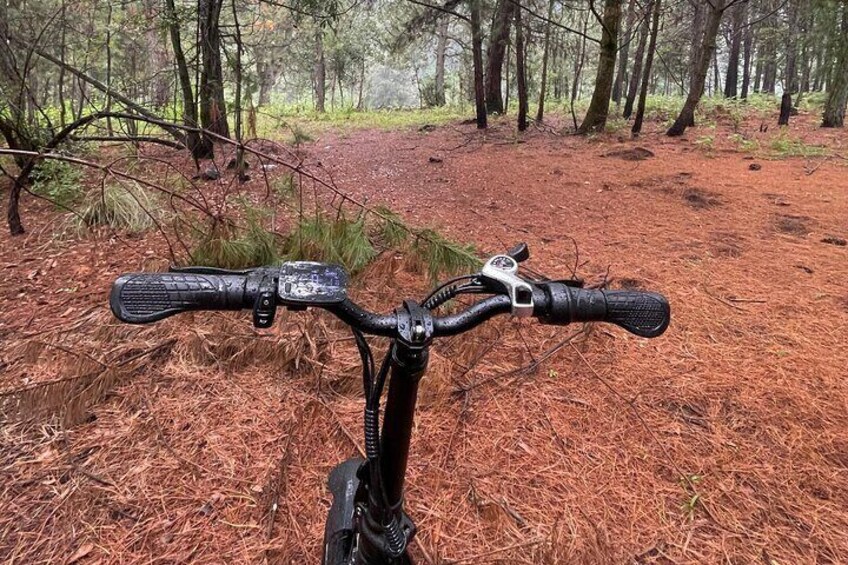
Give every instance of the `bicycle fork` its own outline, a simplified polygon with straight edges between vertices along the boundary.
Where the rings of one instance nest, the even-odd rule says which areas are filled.
[[[380,445],[380,473],[385,499],[371,487],[374,483],[368,463],[359,458],[350,459],[335,467],[330,474],[328,485],[333,497],[324,540],[336,540],[341,547],[336,551],[345,556],[335,562],[326,558],[330,549],[325,548],[325,564],[330,565],[379,565],[412,563],[406,548],[415,535],[415,526],[403,509],[403,494],[419,381],[426,371],[429,355],[429,345],[417,346],[398,340],[393,356]]]

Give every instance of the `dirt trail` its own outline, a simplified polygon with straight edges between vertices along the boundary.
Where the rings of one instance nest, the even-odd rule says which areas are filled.
[[[331,171],[339,186],[374,204],[388,204],[416,226],[438,226],[453,237],[494,253],[522,240],[530,243],[532,267],[552,276],[567,276],[573,263],[590,283],[608,276],[613,287],[638,287],[666,293],[672,305],[673,323],[664,337],[646,342],[611,328],[598,328],[544,363],[537,372],[422,405],[412,458],[408,509],[420,527],[418,558],[431,564],[480,555],[474,563],[636,562],[641,563],[838,563],[848,555],[848,489],[843,478],[848,466],[848,248],[821,240],[848,237],[848,168],[842,159],[752,160],[739,153],[718,150],[710,155],[690,142],[649,135],[634,143],[606,136],[593,140],[536,133],[515,144],[506,125],[483,136],[463,126],[426,132],[365,132],[320,138],[309,153]],[[45,560],[82,549],[103,562],[141,562],[153,556],[179,560],[313,562],[320,551],[321,515],[329,500],[322,479],[334,461],[353,452],[347,431],[358,437],[360,401],[349,391],[316,400],[313,381],[287,369],[282,377],[256,369],[241,370],[236,380],[212,363],[188,373],[141,374],[98,408],[95,420],[74,428],[63,439],[78,453],[92,447],[87,466],[112,486],[72,474],[68,486],[50,473],[52,440],[42,439],[24,460],[4,453],[3,508],[15,510],[72,499],[79,513],[64,508],[66,523],[48,522],[57,542],[44,544],[44,533],[17,534],[14,543],[43,543],[36,555]],[[131,247],[114,241],[64,245],[77,256],[66,282],[103,273],[82,283],[94,294],[71,305],[97,304],[115,273],[145,264],[145,251],[113,253]],[[501,327],[509,347],[473,376],[483,378],[531,360],[517,333],[520,328],[536,355],[565,336],[563,331],[505,322]],[[6,268],[4,309],[32,282],[5,234],[0,259]],[[271,536],[266,535],[264,509],[272,496],[284,501]],[[39,326],[48,316],[30,291],[22,297]],[[24,469],[44,472],[28,495],[19,481]],[[635,161],[609,153],[646,147],[654,155]],[[2,336],[19,334],[21,311],[12,319],[6,311]],[[45,240],[32,236],[21,256],[37,255]],[[4,442],[14,440],[17,427],[6,427]],[[844,145],[844,132],[829,140]],[[39,528],[40,514],[26,523]]]

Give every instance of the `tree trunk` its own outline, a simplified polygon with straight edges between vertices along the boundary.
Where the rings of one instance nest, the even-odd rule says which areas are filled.
[[[724,93],[725,98],[736,98],[738,94],[738,70],[743,32],[745,4],[738,4],[732,8],[731,37],[731,43],[728,58],[728,68],[725,82]]]
[[[837,43],[837,55],[834,67],[831,74],[832,80],[828,86],[828,97],[826,101],[823,116],[822,127],[843,127],[846,109],[848,102],[848,2],[841,1],[842,9],[841,31]]]
[[[603,28],[600,49],[600,55],[593,96],[585,118],[578,131],[584,133],[603,131],[607,121],[612,85],[614,78],[622,0],[605,0],[602,24]]]
[[[716,38],[723,13],[726,0],[712,0],[707,5],[707,15],[702,44],[699,50],[699,58],[696,71],[686,100],[677,119],[667,132],[667,136],[681,136],[689,125],[694,122],[694,113],[703,92],[707,75],[716,45]]]
[[[229,137],[229,131],[224,94],[219,21],[223,0],[199,0],[198,7],[201,60],[202,64],[199,88],[200,121],[203,128],[220,136]]]
[[[197,109],[192,87],[191,79],[186,59],[182,48],[180,30],[174,0],[165,0],[165,7],[166,19],[169,31],[183,102],[183,123],[191,128],[197,128],[199,124]],[[214,157],[213,144],[210,140],[196,131],[189,130],[186,134],[185,142],[195,161]]]
[[[796,65],[797,61],[798,19],[798,5],[794,2],[789,2],[788,6],[789,16],[789,25],[785,48],[785,64],[784,91],[791,93],[797,92],[797,72]]]
[[[637,10],[636,9],[636,0],[630,0],[628,7],[628,13],[626,23],[626,27],[623,38],[624,42],[620,50],[619,57],[619,64],[612,90],[612,99],[616,104],[620,104],[622,93],[622,86],[626,79],[627,70],[629,55],[629,46],[632,39],[631,35],[633,31],[633,27]],[[647,26],[647,21],[642,23]]]
[[[435,102],[436,106],[444,106],[446,103],[445,86],[445,62],[447,46],[448,18],[442,18],[439,24],[436,53],[435,85]]]
[[[626,119],[631,116],[634,103],[638,92],[640,78],[641,80],[645,48],[648,36],[649,30],[647,25],[643,25],[641,29],[634,58],[634,64],[629,83],[628,90],[622,115]]]
[[[482,45],[481,14],[481,8],[480,4],[482,0],[470,0],[470,21],[472,40],[472,49],[476,118],[476,124],[478,129],[483,129],[487,128],[487,116],[484,87]]]
[[[753,33],[750,25],[747,25],[748,20],[747,13],[747,3],[741,7],[745,12],[743,19],[745,27],[743,45],[743,73],[741,91],[741,99],[747,99],[750,87],[752,52],[753,54]]]
[[[493,18],[492,26],[487,49],[487,66],[485,76],[485,94],[486,108],[488,112],[501,114],[505,111],[501,88],[503,64],[509,39],[510,25],[513,15],[514,7],[513,0],[498,0]]]
[[[316,22],[315,45],[315,59],[313,77],[316,111],[320,113],[325,112],[326,96],[326,68],[323,43],[323,29]]]
[[[788,126],[791,113],[792,109],[792,95],[788,90],[783,93],[781,100],[780,113],[778,123],[779,126]]]
[[[516,71],[516,82],[518,101],[518,108],[517,125],[518,131],[524,131],[527,129],[528,97],[526,80],[524,31],[522,23],[522,18],[520,0],[515,0],[516,4],[515,15],[515,29]]]
[[[653,62],[657,41],[661,9],[661,0],[653,0],[653,10],[650,40],[648,48],[644,71],[636,114],[631,131],[635,137],[641,132],[643,121]]]
[[[551,24],[549,23],[553,16],[554,0],[549,0],[548,10],[547,15],[548,23],[546,23],[544,41],[540,84],[539,101],[536,117],[537,122],[542,122],[544,117],[544,108],[546,91],[548,68],[548,61],[550,48],[551,28]]]

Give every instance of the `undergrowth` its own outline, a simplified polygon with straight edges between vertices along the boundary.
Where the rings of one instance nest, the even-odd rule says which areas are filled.
[[[81,182],[83,176],[80,169],[70,163],[56,159],[42,159],[35,166],[31,174],[32,182],[32,192],[48,199],[60,208],[67,208],[79,200],[83,195],[85,190]]]
[[[75,219],[76,226],[81,229],[102,226],[108,226],[114,229],[134,233],[139,233],[151,228],[155,225],[154,218],[161,213],[161,205],[157,198],[147,190],[137,185],[129,183],[125,186],[120,184],[108,184],[89,193],[85,204],[79,211]]]
[[[192,252],[191,261],[197,265],[218,267],[232,269],[241,269],[273,264],[279,262],[282,256],[276,235],[262,226],[264,211],[256,209],[245,209],[245,224],[242,228],[223,221],[216,221],[212,228],[202,239]]]

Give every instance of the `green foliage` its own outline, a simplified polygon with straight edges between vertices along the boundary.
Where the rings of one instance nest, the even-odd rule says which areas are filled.
[[[446,239],[440,234],[430,229],[425,229],[418,233],[411,249],[419,264],[425,268],[431,280],[436,282],[441,274],[453,275],[464,273],[474,272],[480,269],[482,264],[472,245],[465,245]]]
[[[261,226],[265,211],[246,208],[246,225],[241,228],[222,222],[217,222],[209,233],[192,252],[192,262],[197,265],[210,266],[232,269],[241,269],[273,264],[280,261],[281,255],[276,235]]]
[[[160,203],[149,191],[138,185],[107,184],[102,188],[89,193],[86,205],[80,210],[76,220],[77,226],[81,228],[86,227],[106,226],[131,233],[138,233],[147,230],[155,225],[154,219],[160,212]]]
[[[65,161],[54,159],[43,159],[35,165],[31,176],[33,192],[50,200],[57,206],[61,208],[66,208],[78,201],[84,193],[84,188],[81,183],[83,175],[79,168]]]
[[[827,155],[828,151],[826,147],[811,145],[806,144],[803,140],[793,136],[785,129],[781,129],[777,137],[773,139],[770,145],[772,152],[772,156],[777,158],[798,157],[808,158]]]
[[[334,220],[320,214],[314,216],[303,218],[289,235],[285,247],[287,257],[296,260],[313,260],[341,264],[351,273],[355,273],[365,267],[377,254],[367,235],[364,217],[351,220],[341,214]]]
[[[697,138],[694,143],[698,146],[710,152],[715,148],[715,135],[704,135]]]
[[[379,206],[374,210],[379,214],[378,223],[378,234],[383,243],[388,247],[396,248],[400,248],[408,241],[410,230],[399,215],[390,209],[384,206]]]

